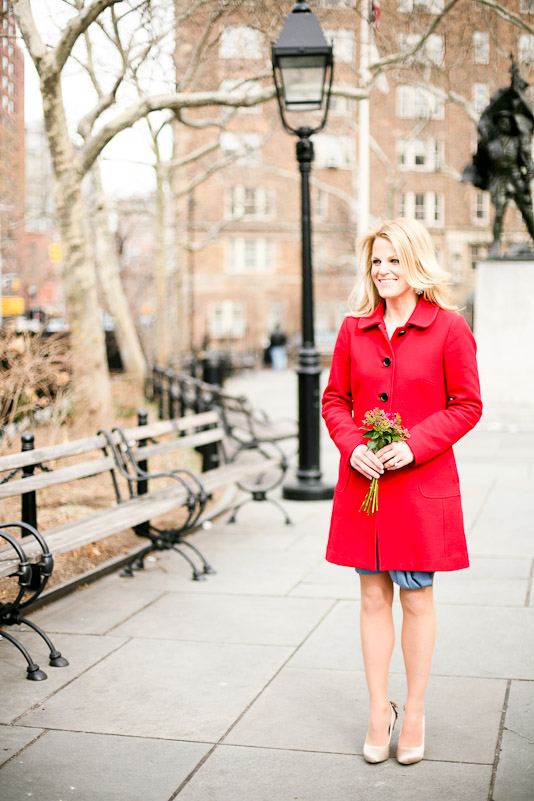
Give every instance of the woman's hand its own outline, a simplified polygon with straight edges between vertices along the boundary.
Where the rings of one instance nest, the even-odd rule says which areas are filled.
[[[382,463],[372,451],[368,450],[366,444],[361,444],[354,449],[350,458],[350,465],[368,479],[379,478],[384,471]]]
[[[386,470],[397,470],[411,463],[414,459],[414,455],[407,443],[403,441],[397,441],[385,446],[375,453],[378,459]]]

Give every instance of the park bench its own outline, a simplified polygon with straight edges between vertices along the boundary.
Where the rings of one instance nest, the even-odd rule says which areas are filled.
[[[5,635],[5,627],[28,622],[21,612],[37,601],[51,574],[54,556],[93,543],[129,528],[146,541],[132,553],[122,574],[130,577],[133,569],[142,569],[144,558],[153,550],[175,550],[186,560],[191,568],[193,580],[201,580],[214,571],[197,548],[185,536],[208,515],[207,502],[218,491],[238,487],[249,494],[251,500],[268,500],[282,508],[266,494],[281,481],[288,465],[282,450],[260,441],[243,443],[229,437],[217,409],[148,424],[145,417],[140,417],[141,425],[125,430],[116,427],[110,431],[100,431],[96,436],[58,445],[34,449],[32,434],[24,433],[22,452],[0,457],[0,499],[21,495],[23,521],[4,522],[0,529],[0,578],[11,578],[17,585],[15,601],[0,604],[0,633]],[[38,528],[36,494],[52,487],[107,473],[110,477],[115,499],[108,506],[44,531]],[[179,465],[180,451],[209,448],[203,459],[204,469],[199,475]],[[20,643],[10,634],[5,637],[16,645],[26,658],[28,679],[47,678]],[[173,528],[161,529],[149,521],[180,508],[183,519]],[[29,624],[49,645],[51,666],[67,664],[42,630],[34,624]],[[158,457],[177,459],[172,468],[149,470],[148,461]],[[243,503],[234,506],[234,515]],[[64,466],[73,457],[77,461]]]
[[[282,442],[296,439],[298,435],[298,425],[294,419],[281,419],[273,420],[262,410],[254,408],[246,396],[229,393],[220,385],[207,382],[184,372],[155,368],[147,386],[149,398],[157,403],[161,419],[178,415],[182,416],[190,411],[196,412],[215,408],[219,410],[227,434],[230,438],[240,442]]]

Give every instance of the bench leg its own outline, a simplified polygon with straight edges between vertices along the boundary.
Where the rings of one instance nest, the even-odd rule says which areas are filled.
[[[127,578],[133,578],[134,575],[133,571],[139,571],[144,569],[144,560],[146,556],[154,550],[154,545],[149,546],[139,554],[138,554],[126,564],[119,574],[120,577]]]
[[[28,664],[26,679],[34,681],[39,681],[47,679],[46,673],[40,669],[38,665],[32,661],[29,653],[25,647],[9,633],[2,629],[0,632],[0,636],[8,640],[22,653]]]
[[[45,641],[49,649],[49,665],[55,667],[61,667],[68,666],[69,664],[68,660],[62,656],[60,652],[55,647],[51,640],[42,629],[31,621],[23,617],[18,617],[17,623],[24,624],[31,628]]]
[[[268,502],[272,504],[281,511],[282,514],[285,518],[285,525],[293,525],[292,521],[283,507],[277,500],[266,496],[265,492],[254,492],[251,497],[246,499],[236,506],[234,508],[230,517],[227,522],[230,523],[235,523],[236,521],[238,511],[244,506],[249,503],[256,502]]]
[[[180,538],[176,544],[183,545],[188,547],[198,556],[202,563],[203,567],[203,574],[208,575],[213,575],[217,573],[213,568],[207,561],[199,549],[187,540]]]
[[[192,570],[192,580],[197,581],[206,581],[206,575],[198,570],[196,566],[190,557],[179,548],[176,544],[171,544],[170,548],[181,555],[188,563]]]

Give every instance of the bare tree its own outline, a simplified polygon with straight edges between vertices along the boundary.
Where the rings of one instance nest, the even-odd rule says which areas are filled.
[[[178,112],[189,107],[252,105],[273,98],[273,89],[268,87],[252,97],[244,91],[240,97],[234,93],[206,91],[190,92],[170,92],[151,97],[145,97],[119,110],[114,118],[107,118],[96,131],[92,129],[82,147],[76,147],[69,134],[61,81],[62,73],[75,45],[105,10],[121,4],[130,12],[131,6],[123,0],[92,0],[79,8],[67,22],[54,47],[47,47],[38,29],[29,0],[14,0],[13,7],[15,16],[27,48],[39,75],[46,132],[50,148],[55,181],[58,218],[65,252],[64,267],[65,294],[73,354],[73,379],[76,409],[87,417],[88,423],[96,426],[111,419],[112,413],[111,391],[106,359],[104,337],[100,323],[95,270],[87,244],[82,197],[82,179],[92,167],[98,156],[113,137],[152,112],[168,109]]]
[[[127,93],[120,98],[114,86],[103,94],[95,108],[82,147],[69,135],[61,81],[63,71],[77,44],[95,24],[100,24],[105,13],[110,13],[109,25],[118,29],[123,19],[134,13],[141,14],[154,3],[149,0],[75,0],[64,5],[73,11],[53,47],[46,45],[36,23],[29,0],[13,0],[13,9],[26,46],[39,75],[45,124],[54,170],[58,216],[65,253],[65,289],[73,353],[73,374],[77,406],[97,425],[111,416],[111,394],[97,300],[95,269],[86,243],[81,186],[83,177],[92,169],[100,153],[115,136],[148,115],[165,110],[172,111],[177,121],[199,124],[198,110],[217,107],[226,109],[251,106],[271,100],[274,94],[271,80],[252,93],[246,85],[231,91],[209,88],[210,55],[217,46],[223,21],[236,19],[242,5],[238,0],[182,0],[176,3],[176,28],[187,21],[198,26],[200,38],[177,82],[167,91],[145,95],[130,102]],[[462,5],[462,0],[450,0],[438,14],[425,15],[426,22],[417,37],[399,49],[397,42],[380,42],[381,51],[390,53],[369,65],[370,80],[365,83],[355,81],[355,87],[335,87],[333,93],[358,100],[368,96],[372,83],[381,72],[391,71],[405,65],[428,45],[433,35],[456,6]],[[254,25],[273,38],[287,9],[280,1],[266,1],[252,4],[247,11]],[[477,0],[496,14],[504,15],[511,24],[525,26],[524,21],[493,0]],[[438,86],[451,97],[452,86]],[[124,61],[118,72],[117,81],[124,67]],[[215,114],[215,124],[221,123]]]

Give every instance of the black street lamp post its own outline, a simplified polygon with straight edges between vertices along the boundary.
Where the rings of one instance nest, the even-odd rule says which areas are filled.
[[[294,500],[324,500],[333,497],[333,487],[324,484],[321,479],[320,460],[320,397],[319,380],[321,371],[320,358],[314,339],[314,314],[309,177],[314,156],[313,144],[309,137],[325,128],[333,76],[333,59],[332,46],[328,44],[318,21],[306,2],[297,2],[287,17],[277,42],[272,44],[273,73],[282,122],[286,131],[297,136],[296,154],[301,175],[302,319],[302,339],[298,354],[299,442],[299,461],[296,478],[283,486],[283,498]],[[322,123],[313,129],[305,125],[294,129],[286,120],[285,111],[317,111],[322,107],[328,82]]]

